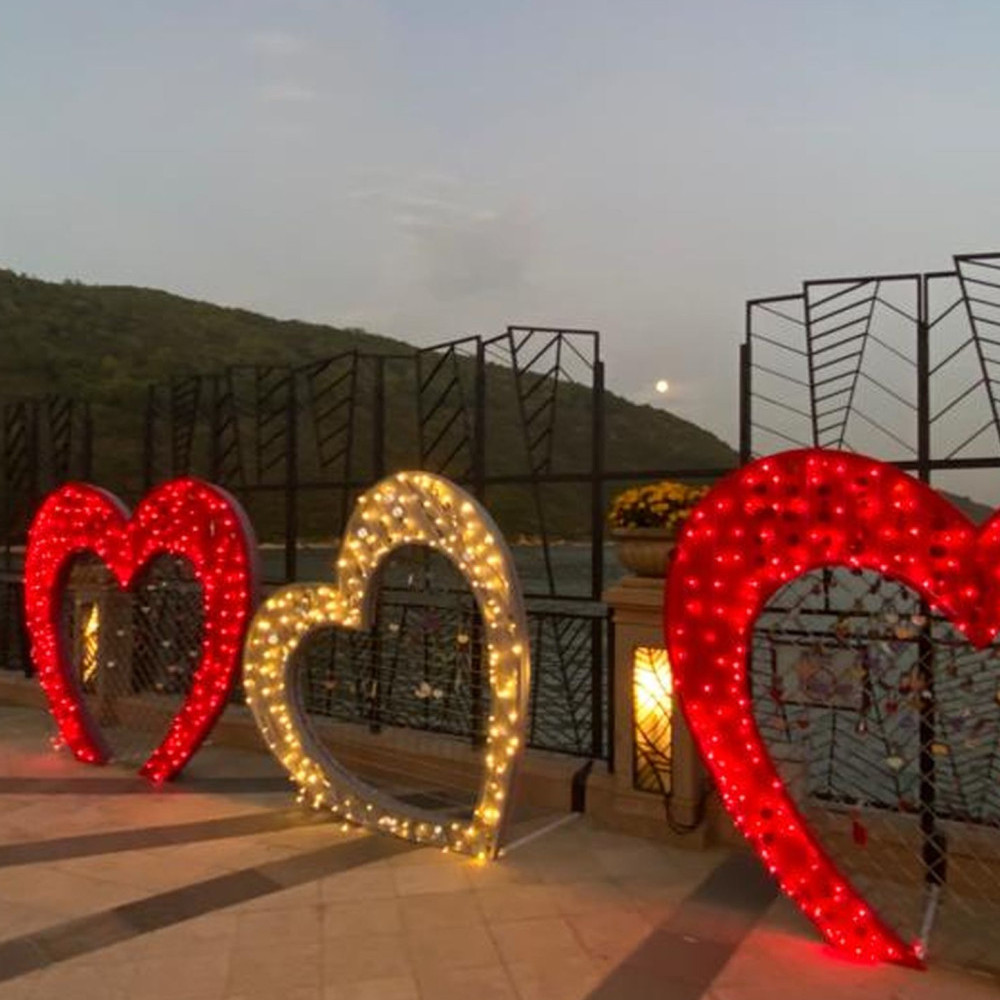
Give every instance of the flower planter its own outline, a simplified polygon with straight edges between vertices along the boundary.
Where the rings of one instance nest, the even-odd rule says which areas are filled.
[[[675,530],[659,527],[615,528],[611,534],[617,545],[618,557],[623,566],[636,576],[646,578],[663,578],[665,573],[669,557],[676,543],[676,534]]]

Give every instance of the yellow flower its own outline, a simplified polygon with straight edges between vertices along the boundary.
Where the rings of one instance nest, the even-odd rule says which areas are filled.
[[[664,481],[659,483],[633,487],[622,492],[614,500],[609,511],[608,518],[612,526],[620,528],[633,527],[677,527],[684,521],[708,490],[708,486],[691,486],[683,483]]]

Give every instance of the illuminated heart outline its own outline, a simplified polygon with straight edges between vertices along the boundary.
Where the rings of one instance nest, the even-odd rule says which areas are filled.
[[[224,709],[239,674],[242,640],[254,606],[258,577],[255,535],[238,502],[222,489],[187,476],[164,483],[145,495],[132,514],[116,496],[90,484],[70,483],[48,494],[31,522],[25,559],[25,619],[35,669],[61,736],[78,760],[104,764],[111,755],[83,696],[71,659],[61,608],[62,595],[73,558],[88,552],[100,557],[123,589],[128,590],[146,565],[159,554],[188,559],[202,588],[204,621],[200,660],[190,687],[165,736],[139,771],[156,784],[174,778],[196,751]]]
[[[836,565],[876,571],[917,591],[980,648],[991,642],[1000,625],[1000,510],[979,529],[931,488],[887,464],[861,456],[811,449],[785,452],[752,463],[719,482],[693,512],[676,548],[665,597],[665,626],[676,691],[691,730],[732,819],[791,898],[831,944],[866,959],[920,964],[917,946],[904,943],[841,874],[815,838],[781,781],[756,725],[750,704],[748,670],[755,619],[775,592],[792,579],[814,569]]]
[[[485,857],[497,856],[515,770],[521,752],[530,680],[530,658],[526,617],[512,556],[490,515],[470,496],[444,477],[418,472],[402,472],[381,481],[359,497],[341,541],[336,584],[291,585],[275,593],[260,607],[248,631],[244,657],[244,686],[248,703],[266,742],[312,807],[327,808],[346,820],[415,841]],[[290,670],[293,652],[306,633],[326,625],[361,631],[371,625],[376,588],[371,585],[379,565],[392,551],[406,545],[422,545],[443,553],[460,570],[474,592],[484,623],[491,698],[485,750],[486,771],[473,817],[470,823],[445,822],[433,813],[404,805],[344,768],[313,733],[301,704],[300,688]]]

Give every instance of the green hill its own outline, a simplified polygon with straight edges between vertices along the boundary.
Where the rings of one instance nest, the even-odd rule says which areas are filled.
[[[147,385],[179,375],[217,371],[234,364],[298,365],[353,349],[367,354],[412,355],[416,349],[406,343],[355,329],[275,319],[241,309],[227,308],[146,288],[86,285],[72,280],[54,284],[0,269],[0,399],[59,393],[91,401],[94,409],[94,479],[109,488],[133,494],[140,488],[143,416]],[[667,412],[606,393],[606,467],[612,469],[732,467],[737,459],[732,449],[714,435]],[[529,463],[510,371],[492,363],[487,372],[487,473],[492,477],[526,472]],[[589,389],[569,383],[559,385],[551,471],[571,473],[589,468]],[[386,458],[389,469],[412,464],[417,457],[414,385],[406,381],[405,364],[387,366]],[[549,530],[568,536],[586,533],[589,522],[587,490],[576,483],[547,486],[543,503]],[[506,531],[531,534],[538,530],[537,507],[524,487],[492,486],[486,498]],[[371,366],[359,368],[355,444],[351,474],[354,479],[370,476]],[[304,536],[329,534],[328,502],[306,500],[301,522]],[[469,361],[457,362],[459,380],[470,393],[474,369]],[[276,533],[270,503],[259,528],[264,536]],[[309,457],[304,455],[306,479],[310,476]]]

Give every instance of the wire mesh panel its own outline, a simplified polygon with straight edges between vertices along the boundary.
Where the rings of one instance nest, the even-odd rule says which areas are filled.
[[[469,338],[464,340],[420,350],[415,357],[416,405],[419,433],[419,467],[445,475],[457,481],[467,481],[473,476],[475,469],[472,391],[473,366],[462,362],[471,353],[475,358],[480,338]]]
[[[975,651],[946,623],[928,615],[917,596],[902,585],[871,573],[836,569],[804,575],[782,590],[759,620],[755,633],[751,680],[757,724],[792,793],[835,860],[875,906],[908,939],[928,937],[934,953],[965,962],[998,965],[994,937],[1000,914],[1000,660],[997,648]]]
[[[90,474],[91,446],[90,406],[74,399],[58,395],[4,401],[0,409],[0,496],[0,519],[7,567],[14,567],[19,561],[19,553],[11,547],[23,543],[35,507],[41,495],[71,478],[87,478]]]
[[[479,738],[484,703],[478,659],[472,655],[481,637],[477,613],[466,601],[443,597],[436,601],[405,602],[399,599],[380,605],[376,630],[369,633],[319,633],[303,642],[302,656],[308,681],[307,710],[334,719],[363,722],[373,733],[388,725],[464,737],[476,742]]]
[[[408,548],[394,552],[379,573],[381,586],[373,628],[365,633],[326,628],[307,635],[294,653],[292,672],[312,728],[339,760],[375,786],[411,804],[438,811],[450,818],[467,815],[474,804],[483,772],[484,725],[488,715],[488,687],[481,657],[481,623],[474,597],[463,576],[447,559],[428,550]]]
[[[532,742],[537,747],[590,756],[606,755],[604,609],[599,603],[603,579],[602,386],[597,332],[512,326],[501,336],[486,340],[472,336],[403,354],[367,355],[352,350],[296,368],[233,366],[218,372],[175,379],[150,391],[145,465],[148,481],[183,472],[207,476],[236,492],[261,537],[265,582],[325,578],[353,497],[370,482],[394,468],[421,468],[442,473],[474,490],[510,534],[525,590],[546,598],[530,615],[536,668]],[[330,719],[427,731],[472,741],[480,724],[479,694],[464,694],[461,678],[469,669],[467,643],[436,639],[435,620],[445,631],[463,636],[476,626],[468,594],[462,606],[448,603],[430,586],[407,587],[391,579],[374,637],[320,637],[307,642],[310,705]],[[404,701],[402,692],[416,689],[424,696]],[[335,676],[322,675],[333,662]]]
[[[24,595],[23,580],[18,573],[0,573],[0,648],[3,652],[3,659],[0,668],[20,672],[29,677],[33,671],[30,659],[29,644],[24,621]]]
[[[929,938],[930,951],[960,961],[999,967],[996,927],[1000,918],[1000,665],[996,648],[976,651],[947,623],[931,617],[913,592],[882,577],[831,569],[798,579],[777,595],[758,622],[751,680],[758,724],[794,793],[842,867],[904,936]],[[1000,497],[1000,409],[996,400],[1000,255],[956,256],[953,271],[804,282],[801,293],[748,302],[744,374],[744,459],[807,444],[861,452],[895,462],[941,489],[974,521],[982,521]]]
[[[203,622],[201,589],[188,562],[163,555],[152,561],[128,591],[120,589],[106,566],[94,557],[83,556],[73,561],[64,593],[63,604],[70,654],[89,707],[97,720],[114,759],[131,764],[142,763],[161,740],[185,696],[199,662]]]
[[[581,611],[574,613],[564,611],[529,611],[533,674],[528,727],[528,744],[536,748],[601,758],[604,751],[604,718],[600,699],[604,686],[604,649],[603,618]]]
[[[492,413],[503,416],[482,428],[483,467],[488,486],[484,494],[489,506],[517,526],[518,533],[535,543],[528,554],[533,569],[525,590],[530,595],[575,595],[599,599],[602,586],[599,556],[603,540],[603,499],[596,476],[602,471],[603,437],[597,424],[602,372],[596,331],[510,326],[504,334],[483,342],[484,357],[492,362],[484,372],[484,397]],[[560,536],[588,536],[586,555],[591,559],[591,573],[580,574],[554,541]],[[590,509],[579,504],[582,489],[589,495]],[[576,512],[572,522],[566,515]]]

